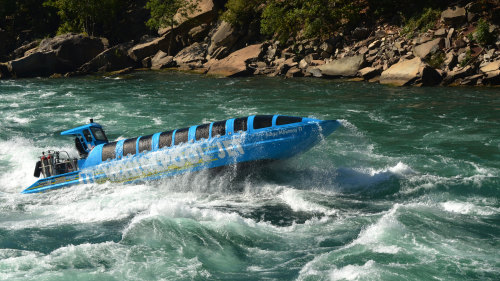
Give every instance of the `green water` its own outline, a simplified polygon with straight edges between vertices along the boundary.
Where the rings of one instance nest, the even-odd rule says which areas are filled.
[[[219,79],[187,74],[141,72],[117,79],[94,77],[54,79],[2,80],[0,87],[0,280],[475,280],[497,280],[500,275],[500,179],[500,91],[496,88],[394,88],[374,84],[312,79],[249,78]],[[103,125],[110,139],[125,138],[241,116],[275,113],[340,120],[343,126],[313,149],[293,159],[238,173],[231,170],[217,174],[204,172],[138,185],[105,184],[80,186],[42,194],[26,195],[18,193],[36,180],[32,175],[37,156],[46,149],[67,150],[76,155],[71,139],[58,135],[61,131],[86,123],[91,117]]]

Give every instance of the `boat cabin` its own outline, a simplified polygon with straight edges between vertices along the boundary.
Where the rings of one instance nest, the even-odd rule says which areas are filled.
[[[71,135],[75,137],[75,146],[79,153],[82,158],[86,158],[89,152],[96,146],[100,144],[106,144],[109,142],[104,131],[103,132],[102,126],[97,123],[93,123],[93,119],[90,119],[90,123],[85,125],[81,126],[65,131],[61,132],[61,135]]]

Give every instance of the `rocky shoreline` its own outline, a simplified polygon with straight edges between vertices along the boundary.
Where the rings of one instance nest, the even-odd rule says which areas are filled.
[[[17,49],[10,55],[11,60],[0,64],[0,78],[49,77],[74,76],[102,72],[126,73],[136,69],[174,69],[194,71],[210,75],[229,77],[253,75],[296,77],[321,77],[326,78],[345,77],[353,80],[366,81],[399,86],[465,85],[469,86],[500,85],[500,30],[499,26],[489,25],[488,32],[496,35],[496,43],[488,47],[480,46],[475,39],[479,16],[475,11],[475,4],[471,3],[464,7],[451,7],[442,12],[439,22],[426,32],[403,35],[402,28],[387,24],[372,29],[359,27],[346,34],[339,34],[326,40],[310,39],[295,42],[259,41],[250,29],[238,30],[226,22],[217,20],[217,14],[221,7],[211,0],[199,1],[199,8],[186,20],[173,29],[161,29],[157,38],[145,36],[139,40],[109,46],[108,39],[85,36],[80,34],[66,34],[29,43]]]

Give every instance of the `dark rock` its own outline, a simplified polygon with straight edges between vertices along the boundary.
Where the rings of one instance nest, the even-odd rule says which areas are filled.
[[[201,41],[208,35],[210,26],[208,24],[204,23],[189,30],[188,34],[189,38],[189,42],[199,42]]]
[[[356,40],[361,40],[365,39],[370,35],[370,31],[367,28],[363,27],[357,27],[352,31],[351,36]]]
[[[196,43],[193,44],[183,49],[174,57],[174,61],[179,65],[196,63],[198,62],[203,63],[206,61],[205,57],[207,53],[207,45],[196,42]]]
[[[441,19],[445,24],[452,25],[459,25],[465,22],[466,18],[466,12],[465,8],[464,8],[456,6],[451,8],[449,8],[441,13]]]
[[[458,61],[456,54],[452,51],[451,51],[446,54],[446,55],[444,63],[444,67],[449,70],[453,69],[456,65],[457,65]]]
[[[458,48],[463,48],[467,46],[467,43],[461,38],[458,39],[454,42],[453,47]]]
[[[381,68],[368,67],[364,67],[366,68],[363,68],[358,71],[358,75],[362,77],[366,80],[372,79],[373,78],[381,74],[382,70]]]
[[[166,68],[175,67],[176,65],[175,61],[173,56],[168,56],[168,54],[162,51],[159,51],[151,60],[151,68],[156,70]]]
[[[11,75],[10,72],[8,65],[9,64],[4,63],[0,63],[0,79],[10,78]]]
[[[319,46],[319,49],[330,54],[334,51],[334,46],[327,42],[325,42],[323,43]]]
[[[157,38],[149,42],[139,44],[132,47],[128,52],[128,54],[134,61],[139,62],[143,60],[144,58],[152,56],[156,54],[160,50],[164,51],[168,51],[170,43],[171,43],[170,39],[171,33],[169,33],[164,36]],[[173,46],[170,46],[172,51]],[[172,42],[174,41],[172,38]]]
[[[494,71],[490,71],[486,73],[484,78],[483,81],[486,85],[487,84],[498,86],[500,83],[500,70],[496,70]]]
[[[45,39],[41,42],[36,52],[22,58],[10,61],[9,66],[13,74],[17,77],[49,76],[55,73],[62,73],[73,72],[79,67],[92,59],[104,50],[105,46],[105,42],[99,38],[89,37],[78,34],[64,34],[53,38]]]
[[[301,70],[297,67],[293,67],[289,69],[286,74],[286,77],[303,77],[304,75]]]
[[[480,78],[482,78],[483,75],[481,74],[478,74],[470,76],[464,78],[461,82],[460,84],[463,85],[471,86],[476,85]]]
[[[227,52],[218,52],[215,57],[216,50],[220,50],[222,47],[228,51],[233,47],[238,40],[240,36],[235,30],[233,26],[229,23],[223,21],[217,28],[215,32],[210,39],[210,44],[208,48],[208,54],[211,58],[215,58],[220,59],[227,55]]]
[[[141,62],[142,67],[145,68],[151,68],[152,64],[152,57],[148,57],[144,58]]]
[[[41,41],[42,40],[35,40],[18,48],[11,53],[9,57],[10,59],[11,60],[23,57],[27,51],[31,50],[38,47]]]
[[[128,49],[132,46],[132,42],[128,42],[114,46],[102,52],[88,62],[83,65],[77,70],[82,73],[87,73],[99,71],[103,71],[108,72],[126,68],[135,65],[135,63],[128,55]]]
[[[178,23],[178,25],[174,27],[176,29],[175,33],[182,36],[187,33],[193,28],[202,24],[208,24],[215,20],[218,14],[219,9],[223,6],[224,1],[212,0],[198,0],[197,3],[197,8],[193,11],[184,16],[179,13],[174,17]],[[161,28],[158,32],[160,36],[166,35],[170,31],[170,27],[165,28]]]
[[[356,55],[358,56],[346,57],[342,58],[323,65],[318,67],[322,74],[326,76],[342,76],[351,77],[356,75],[358,71],[363,65],[365,62],[364,55]]]
[[[448,85],[454,82],[455,80],[463,78],[474,74],[475,72],[473,67],[471,66],[466,66],[466,67],[454,69],[453,71],[447,72],[447,76],[443,79],[443,83],[444,85]]]

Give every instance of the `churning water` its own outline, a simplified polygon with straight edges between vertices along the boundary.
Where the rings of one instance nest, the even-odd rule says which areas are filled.
[[[265,78],[219,79],[187,74],[147,72],[114,79],[95,77],[52,79],[0,80],[0,280],[471,280],[497,280],[500,275],[500,91],[496,88],[395,88],[372,84],[325,80]],[[23,189],[35,181],[32,175],[37,156],[46,149],[66,150],[75,155],[72,139],[58,135],[61,131],[86,123],[92,117],[104,126],[109,138],[114,140],[240,116],[275,113],[338,120],[344,125],[313,149],[292,159],[238,172],[230,169],[221,173],[202,172],[139,185],[104,184],[86,185],[39,194],[19,194]]]

